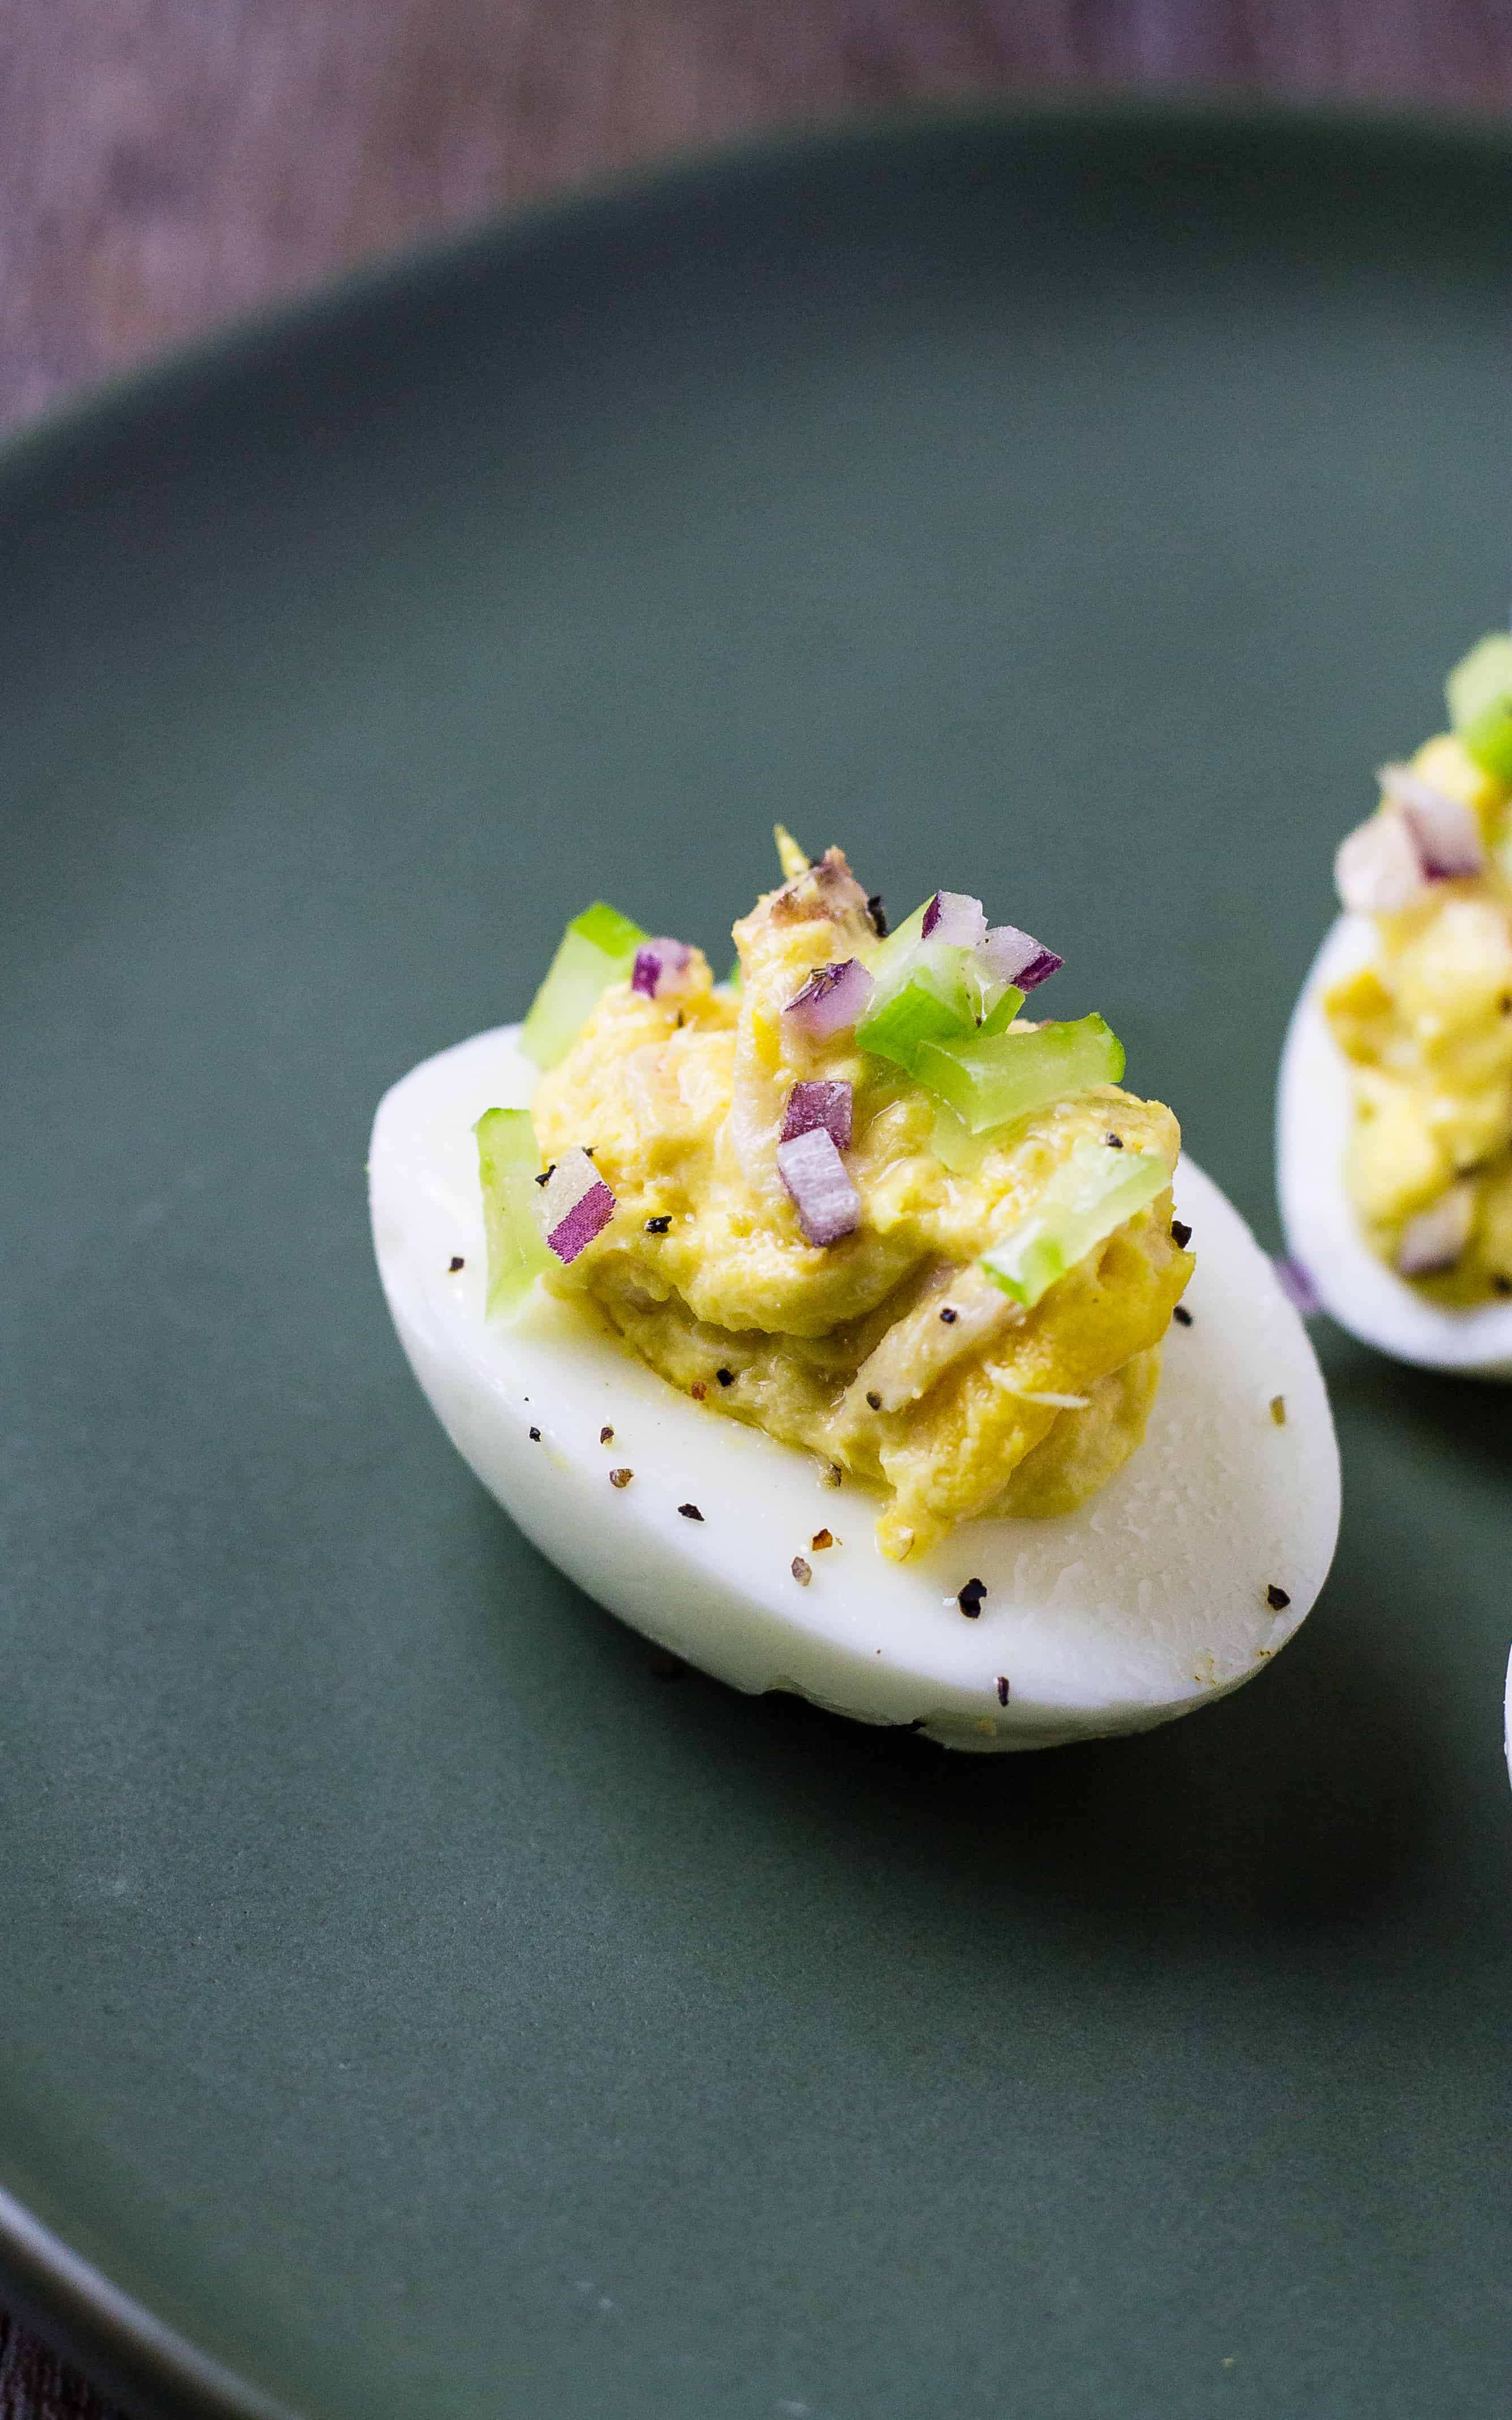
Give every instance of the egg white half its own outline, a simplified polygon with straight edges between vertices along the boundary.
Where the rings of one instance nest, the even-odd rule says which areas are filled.
[[[1337,1323],[1364,1342],[1400,1360],[1492,1379],[1512,1379],[1512,1302],[1461,1310],[1443,1308],[1427,1298],[1378,1259],[1365,1240],[1345,1184],[1345,1152],[1353,1112],[1349,1066],[1329,1028],[1321,1004],[1325,991],[1376,956],[1375,932],[1368,918],[1348,914],[1337,919],[1312,966],[1294,1010],[1282,1060],[1277,1100],[1278,1199],[1289,1253],[1307,1271],[1319,1300]]]
[[[1319,1592],[1333,1556],[1339,1513],[1338,1458],[1325,1388],[1304,1327],[1239,1214],[1189,1160],[1177,1172],[1179,1214],[1194,1227],[1193,1326],[1170,1328],[1164,1378],[1144,1443],[1112,1482],[1075,1513],[1053,1521],[977,1521],[903,1566],[883,1559],[872,1540],[878,1500],[860,1483],[826,1484],[817,1461],[687,1398],[644,1366],[592,1312],[539,1294],[516,1321],[484,1320],[485,1245],[472,1123],[488,1106],[528,1106],[534,1075],[507,1028],[475,1036],[414,1068],[379,1104],[370,1148],[371,1209],[378,1264],[395,1326],[421,1385],[461,1455],[535,1545],[592,1596],[672,1652],[744,1691],[794,1690],[827,1708],[876,1723],[918,1725],[942,1745],[980,1750],[1031,1748],[1145,1729],[1205,1704],[1253,1676],[1291,1637]],[[987,1587],[980,1618],[964,1618],[956,1593],[973,1576]],[[795,1555],[811,1565],[807,1587],[792,1575]],[[623,1490],[609,1482],[615,1466],[635,1473]],[[838,1542],[826,1551],[810,1544],[826,1528]]]

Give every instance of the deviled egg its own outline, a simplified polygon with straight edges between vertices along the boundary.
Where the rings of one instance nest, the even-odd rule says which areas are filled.
[[[1382,767],[1377,811],[1339,846],[1335,871],[1342,909],[1305,981],[1288,1032],[1278,1092],[1278,1185],[1288,1249],[1332,1316],[1361,1339],[1398,1358],[1500,1379],[1512,1376],[1512,636],[1484,639],[1448,677],[1451,731],[1427,739],[1409,763]]]
[[[687,942],[651,937],[602,905],[574,920],[525,1024],[478,1035],[412,1070],[380,1103],[369,1157],[374,1239],[388,1302],[417,1377],[462,1455],[540,1549],[598,1600],[678,1655],[745,1690],[793,1689],[833,1710],[978,1749],[1030,1747],[1149,1727],[1237,1687],[1292,1636],[1325,1579],[1338,1526],[1338,1465],[1325,1390],[1302,1323],[1238,1214],[1188,1160],[1170,1110],[1120,1089],[1124,1052],[1100,1016],[1039,1024],[1018,1013],[1062,961],[965,895],[938,892],[892,935],[836,849],[812,864],[780,833],[785,879],[733,928],[739,966],[724,985]]]

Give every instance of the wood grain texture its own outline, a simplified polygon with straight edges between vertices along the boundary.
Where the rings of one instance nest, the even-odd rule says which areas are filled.
[[[80,382],[139,359],[242,306],[307,286],[333,268],[586,176],[774,122],[810,122],[903,101],[1025,87],[1206,85],[1274,94],[1498,107],[1512,100],[1512,0],[0,0],[0,424],[18,420]]]
[[[0,427],[26,418],[81,383],[135,362],[244,307],[308,287],[332,270],[590,176],[774,124],[810,124],[908,102],[1017,90],[1187,88],[1499,111],[1512,102],[1512,0],[0,0]],[[0,2420],[112,2420],[96,2395],[34,2336],[0,2313]]]
[[[120,2420],[114,2409],[103,2404],[91,2387],[41,2341],[0,2313],[0,2420]]]

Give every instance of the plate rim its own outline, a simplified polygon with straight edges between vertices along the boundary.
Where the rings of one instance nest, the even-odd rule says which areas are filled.
[[[37,2217],[14,2193],[0,2183],[0,2275],[9,2311],[62,2350],[108,2396],[145,2411],[192,2420],[301,2420],[295,2407],[274,2399],[173,2328]]]
[[[448,232],[410,240],[320,279],[309,289],[236,310],[228,319],[147,360],[95,377],[0,436],[0,512],[35,480],[165,408],[193,407],[199,395],[347,316],[362,318],[398,301],[412,284],[497,264],[541,242],[569,241],[629,205],[694,194],[710,180],[772,176],[881,147],[944,145],[964,136],[1072,133],[1104,137],[1278,138],[1329,151],[1342,143],[1400,156],[1415,150],[1452,165],[1512,165],[1512,121],[1445,105],[1248,95],[1219,90],[1097,93],[1053,86],[1038,93],[978,94],[770,127],[744,135],[678,147],[652,161],[577,180],[560,193],[504,206]],[[0,2282],[8,2309],[63,2351],[107,2394],[143,2412],[181,2420],[318,2420],[316,2412],[277,2399],[201,2348],[81,2254],[0,2180]]]
[[[741,174],[757,175],[890,145],[937,142],[972,134],[1040,132],[1309,138],[1322,150],[1343,142],[1440,153],[1446,159],[1512,164],[1512,121],[1447,105],[1247,95],[1217,87],[1182,92],[1091,92],[1050,85],[1041,92],[923,99],[890,108],[764,128],[721,139],[675,146],[654,159],[576,178],[563,190],[498,206],[458,226],[386,245],[378,254],[319,276],[309,288],[233,308],[227,318],[142,360],[94,374],[0,434],[0,507],[12,482],[48,467],[48,458],[109,429],[123,414],[147,413],[282,342],[295,342],[342,312],[359,313],[400,295],[413,278],[451,274],[508,251],[571,235],[625,208]]]

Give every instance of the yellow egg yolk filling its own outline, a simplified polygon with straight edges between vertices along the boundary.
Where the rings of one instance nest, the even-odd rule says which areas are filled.
[[[1474,877],[1432,883],[1406,909],[1372,917],[1378,946],[1372,962],[1331,987],[1322,1003],[1331,1029],[1350,1067],[1354,1113],[1344,1162],[1347,1186],[1371,1249],[1442,1302],[1465,1306],[1512,1293],[1512,849],[1506,788],[1473,762],[1457,737],[1443,734],[1419,749],[1411,768],[1432,787],[1473,810],[1486,843],[1486,869]],[[1459,1241],[1452,1265],[1424,1274],[1412,1271],[1411,1237],[1427,1214],[1446,1215]]]
[[[1119,1227],[1024,1311],[978,1267],[978,1255],[1026,1214],[1078,1142],[1110,1137],[1176,1165],[1180,1133],[1170,1110],[1109,1085],[1061,1099],[993,1134],[969,1175],[948,1171],[931,1147],[938,1103],[898,1067],[858,1049],[849,1032],[819,1045],[794,1033],[782,1013],[815,969],[874,947],[865,897],[834,850],[815,867],[797,871],[734,928],[741,988],[716,987],[701,954],[668,999],[612,985],[562,1063],[543,1078],[532,1108],[537,1140],[548,1160],[585,1144],[617,1201],[614,1218],[590,1246],[547,1280],[560,1295],[590,1298],[637,1353],[673,1386],[882,1491],[877,1542],[895,1559],[937,1543],[956,1523],[985,1515],[1048,1516],[1069,1512],[1105,1483],[1140,1442],[1159,1380],[1162,1339],[1195,1263],[1172,1236],[1169,1189]],[[795,1082],[842,1078],[853,1086],[854,1134],[844,1165],[863,1204],[857,1231],[825,1248],[808,1244],[776,1163],[785,1108]]]

